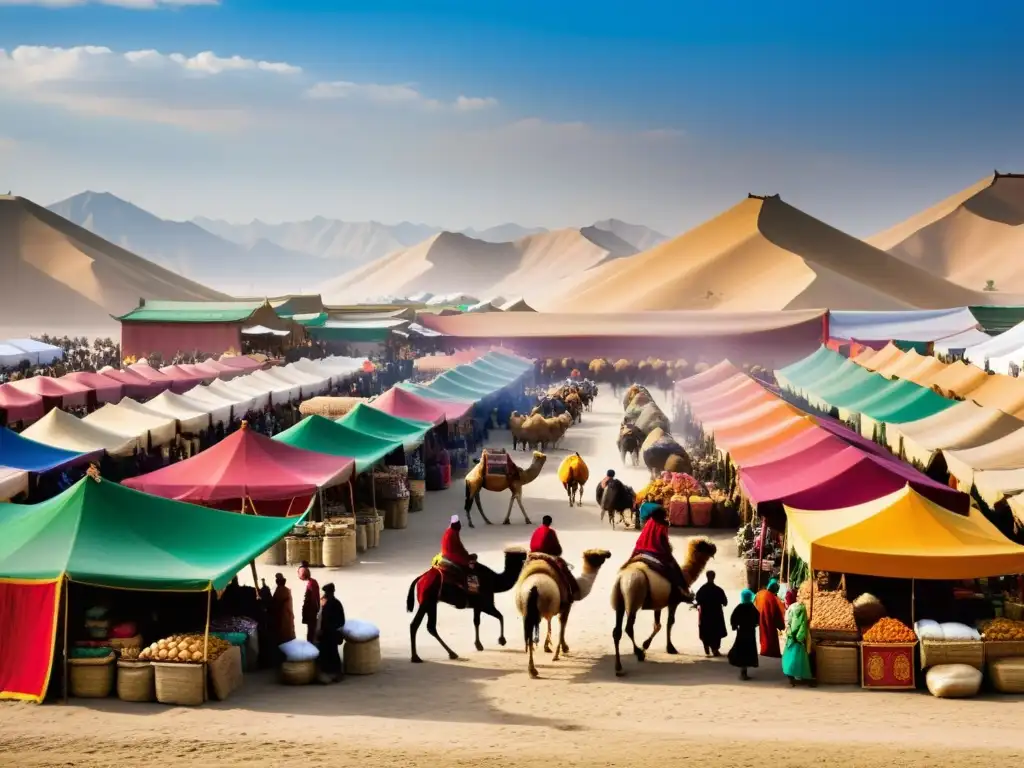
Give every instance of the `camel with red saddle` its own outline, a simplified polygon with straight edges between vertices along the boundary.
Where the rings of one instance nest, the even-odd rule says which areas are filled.
[[[506,451],[498,449],[483,449],[479,462],[468,473],[465,478],[465,511],[469,527],[474,527],[471,515],[471,511],[474,501],[481,516],[486,524],[491,524],[483,511],[479,496],[483,489],[494,492],[511,491],[511,496],[507,512],[503,524],[509,524],[513,505],[517,503],[527,524],[531,523],[522,502],[523,486],[534,481],[539,475],[547,458],[545,454],[535,451],[530,466],[523,468],[518,467]]]
[[[531,678],[539,677],[534,661],[534,634],[543,618],[547,620],[547,633],[544,648],[545,652],[551,652],[551,624],[554,617],[559,617],[559,639],[551,661],[558,661],[562,653],[569,654],[569,648],[565,640],[566,625],[572,605],[590,595],[599,570],[612,554],[606,550],[591,549],[584,551],[582,573],[574,579],[566,578],[555,558],[535,553],[531,555],[520,575],[515,588],[515,601],[519,614],[523,617],[525,642],[528,655],[528,671]],[[570,581],[576,581],[574,590]]]

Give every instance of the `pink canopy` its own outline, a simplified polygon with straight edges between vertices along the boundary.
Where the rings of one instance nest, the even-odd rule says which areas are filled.
[[[176,366],[190,376],[202,379],[203,383],[210,383],[220,378],[220,372],[217,370],[203,364],[180,364]]]
[[[87,387],[94,392],[98,403],[118,403],[125,394],[125,386],[113,379],[98,373],[86,372],[73,372],[67,374],[58,380],[63,381],[69,381]]]
[[[164,376],[162,381],[149,379],[129,368],[121,369],[105,368],[100,371],[101,375],[124,385],[124,395],[136,399],[146,399],[154,397],[170,388],[171,381]]]
[[[246,371],[240,368],[228,365],[217,360],[211,357],[206,359],[203,363],[203,367],[215,371],[217,371],[221,380],[229,380],[238,376],[243,375]]]
[[[261,435],[244,424],[242,428],[218,443],[187,460],[173,464],[151,473],[123,481],[124,485],[151,494],[177,500],[241,509],[243,502],[250,502],[258,513],[281,512],[295,514],[302,513],[318,489],[339,484],[349,479],[354,472],[355,462],[352,458],[326,455],[296,448]],[[272,504],[260,506],[260,502],[288,501],[287,511]],[[232,506],[224,502],[239,502]]]
[[[188,372],[180,366],[175,365],[161,367],[159,373],[168,378],[171,382],[171,391],[177,394],[182,394],[204,382],[203,377]]]
[[[33,421],[42,417],[45,412],[44,400],[38,395],[17,389],[8,384],[2,384],[0,388],[0,410],[6,414],[6,423],[12,423],[20,421]]]
[[[62,406],[83,406],[87,405],[90,388],[74,381],[56,379],[48,376],[36,376],[12,382],[8,385],[23,392],[36,395],[43,398],[59,399]]]
[[[399,418],[430,423],[438,425],[447,419],[455,420],[461,418],[472,408],[474,404],[463,401],[446,401],[429,399],[397,387],[393,387],[370,403],[371,407]]]

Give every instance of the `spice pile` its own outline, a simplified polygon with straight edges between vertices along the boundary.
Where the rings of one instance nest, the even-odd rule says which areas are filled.
[[[815,585],[813,595],[813,611],[811,601],[811,582],[805,581],[801,586],[798,592],[798,598],[808,610],[811,620],[810,627],[812,631],[831,632],[843,632],[856,633],[858,629],[855,619],[853,605],[846,598],[842,591],[823,591]]]
[[[203,662],[204,635],[196,635],[175,635],[157,642],[142,650],[138,656],[138,660],[160,661],[190,663]],[[208,639],[208,660],[213,661],[230,648],[230,643],[218,637],[211,635]]]
[[[882,644],[893,643],[913,643],[917,641],[916,635],[912,629],[896,619],[889,617],[881,619],[865,632],[863,638],[865,642]]]
[[[1016,621],[1004,618],[997,618],[985,625],[983,633],[984,640],[989,641],[1024,641],[1024,622]]]

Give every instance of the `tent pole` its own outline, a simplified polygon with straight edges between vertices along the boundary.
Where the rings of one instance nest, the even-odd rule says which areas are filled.
[[[64,618],[63,641],[63,703],[68,703],[69,694],[68,690],[69,684],[69,652],[68,648],[69,628],[68,629],[69,610],[70,586],[66,577],[60,582],[64,592]]]
[[[350,507],[353,518],[357,517],[356,516],[356,509],[354,495],[354,483],[356,475],[355,476],[354,472],[348,483],[349,487],[350,503]]]
[[[788,540],[788,516],[787,516],[783,540],[782,559],[780,565],[780,577],[783,577],[785,572],[785,583],[789,584],[789,580],[791,564],[789,555]]]
[[[911,624],[913,625],[916,621],[916,580],[912,578],[911,583]]]
[[[816,581],[813,568],[809,560],[808,565],[810,576],[811,585],[810,596],[810,604],[808,614],[808,627],[810,627],[813,615],[814,597],[816,586]]]
[[[204,665],[203,688],[204,701],[208,698],[207,682],[207,674],[205,674],[207,667],[209,658],[208,654],[209,648],[209,639],[211,619],[213,589],[211,584],[207,591],[208,596],[206,618],[204,637],[204,644],[203,661]],[[255,569],[253,565],[254,574],[255,576]]]

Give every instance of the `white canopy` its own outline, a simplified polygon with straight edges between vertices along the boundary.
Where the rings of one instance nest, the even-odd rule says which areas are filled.
[[[83,453],[103,450],[114,456],[130,456],[139,444],[137,438],[111,431],[94,423],[88,423],[62,410],[52,409],[41,419],[22,432],[23,436],[44,444],[71,451]]]
[[[0,467],[0,501],[7,501],[28,490],[28,472],[6,467]]]
[[[252,398],[246,398],[240,395],[236,397],[227,397],[211,390],[209,386],[199,385],[184,393],[184,397],[207,410],[214,424],[226,424],[230,422],[233,412],[241,419],[252,406]]]
[[[134,438],[141,448],[146,448],[148,443],[155,447],[164,445],[171,442],[177,434],[177,421],[147,410],[143,406],[127,397],[117,404],[108,404],[83,418],[82,422],[97,426],[119,435]]]
[[[208,430],[211,425],[211,417],[208,408],[201,403],[168,391],[166,391],[139,407],[153,413],[171,418],[176,420],[182,432],[194,434]],[[127,398],[121,404],[131,407],[130,403],[135,403]]]
[[[270,370],[259,370],[252,373],[247,379],[251,379],[271,388],[270,390],[272,401],[276,403],[282,401],[295,402],[301,399],[301,385],[276,375]]]
[[[258,325],[246,328],[243,328],[241,332],[244,335],[252,335],[256,336],[261,335],[269,335],[285,337],[289,335],[290,331],[286,330],[274,330],[261,325]]]
[[[63,359],[64,351],[59,347],[26,338],[9,339],[3,344],[22,351],[23,359],[27,359],[30,363],[44,365]]]
[[[271,397],[269,390],[260,386],[253,386],[259,383],[251,381],[249,376],[242,376],[230,381],[214,381],[207,388],[210,392],[228,399],[237,399],[240,407],[245,407],[241,414],[236,407],[235,416],[241,416],[250,409],[261,409],[269,405]]]

